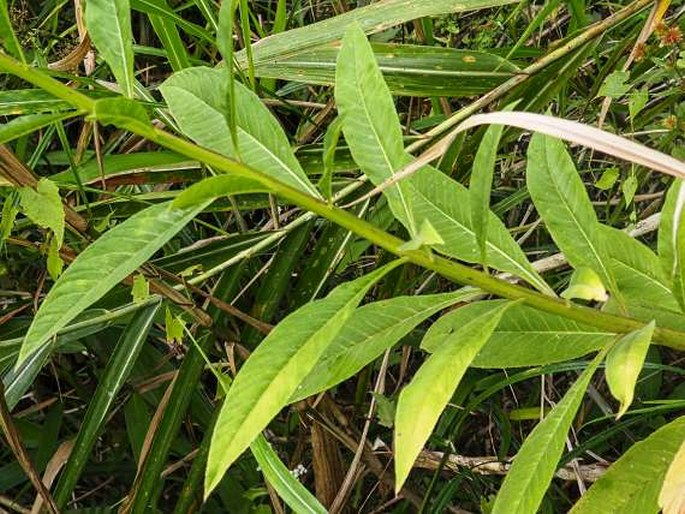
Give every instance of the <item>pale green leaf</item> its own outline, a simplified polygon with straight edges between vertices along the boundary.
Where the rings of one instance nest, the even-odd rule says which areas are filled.
[[[595,187],[602,190],[608,190],[612,188],[616,182],[619,176],[620,172],[619,168],[615,167],[609,167],[603,171],[601,176],[599,180],[595,183]]]
[[[579,299],[593,301],[605,302],[609,299],[606,290],[600,278],[592,269],[585,267],[578,267],[572,274],[568,288],[561,293],[561,297],[567,299]]]
[[[610,466],[606,472],[573,507],[569,514],[656,514],[660,511],[657,501],[661,487],[669,466],[685,437],[685,415],[660,428],[643,440],[635,444]]]
[[[628,104],[630,117],[633,123],[636,117],[644,108],[648,102],[649,98],[649,94],[648,89],[644,88],[642,89],[634,90],[629,96],[629,100]]]
[[[105,125],[114,125],[120,128],[124,128],[143,136],[152,136],[152,125],[147,112],[141,104],[131,99],[120,97],[98,99],[95,101],[92,112],[89,117],[96,119],[101,123]]]
[[[22,46],[19,41],[13,29],[9,13],[7,0],[0,0],[0,45],[11,55],[25,64],[26,60],[24,55]]]
[[[396,261],[358,279],[339,286],[323,299],[308,303],[288,316],[275,327],[252,354],[239,371],[220,411],[212,436],[205,477],[205,496],[212,491],[235,460],[246,450],[259,434],[287,403],[299,384],[309,373],[373,284],[403,261]]]
[[[681,210],[679,220],[674,228],[675,232],[675,244],[673,248],[674,252],[674,265],[672,290],[682,310],[685,311],[685,209]]]
[[[592,377],[604,356],[601,352],[590,364],[551,412],[538,424],[528,436],[518,452],[497,496],[492,514],[535,514],[552,479],[562,453],[569,429]]]
[[[295,402],[330,388],[355,374],[403,338],[415,327],[432,315],[458,302],[467,302],[479,296],[479,291],[471,289],[463,289],[450,293],[420,296],[402,296],[371,303],[358,308],[336,336],[305,380],[299,385],[290,402]]]
[[[658,504],[662,508],[663,514],[681,514],[685,509],[685,441],[680,447],[672,461],[665,476],[658,500]]]
[[[149,298],[149,284],[144,275],[139,273],[134,276],[131,294],[134,303],[141,303]]]
[[[185,331],[185,323],[180,316],[175,316],[170,309],[166,306],[165,315],[165,338],[168,345],[182,345]]]
[[[268,192],[268,188],[255,180],[235,175],[217,175],[197,182],[183,191],[173,202],[173,206],[179,208],[184,208],[192,206],[224,196],[249,193],[259,193]]]
[[[410,472],[416,459],[434,428],[440,416],[474,357],[486,342],[497,325],[503,312],[509,307],[509,303],[489,302],[491,307],[479,315],[468,317],[469,321],[448,335],[440,331],[441,340],[437,345],[437,349],[422,365],[408,386],[403,389],[399,397],[395,421],[395,436],[394,441],[395,459],[395,491],[400,491]],[[468,311],[472,305],[461,307],[461,311]],[[432,338],[431,327],[425,337]],[[449,314],[440,319],[449,318]]]
[[[133,36],[131,24],[131,12],[129,0],[88,0],[86,4],[85,21],[90,37],[98,51],[106,61],[120,86],[123,94],[128,97],[134,97],[134,69]]]
[[[378,185],[391,177],[408,162],[408,157],[404,150],[401,128],[390,92],[377,65],[373,52],[361,28],[355,24],[351,24],[345,33],[337,61],[336,71],[335,96],[338,110],[343,120],[343,130],[353,158],[374,184]],[[395,215],[409,230],[411,237],[417,233],[418,227],[413,215],[411,205],[411,195],[407,181],[401,181],[385,190],[384,193]]]
[[[584,186],[572,161],[563,144],[559,139],[537,133],[532,136],[528,152],[528,159],[526,177],[528,188],[536,208],[553,238],[574,268],[588,267],[598,274],[606,288],[616,297],[621,297],[609,265],[609,261],[604,241],[600,232],[600,225]]]
[[[184,210],[172,209],[168,203],[161,203],[144,209],[108,231],[82,252],[59,278],[43,301],[24,339],[18,358],[17,365],[41,347],[80,313],[102,297],[112,288],[147,260],[203,209],[204,205]]]
[[[630,76],[629,72],[625,71],[617,70],[608,75],[604,81],[598,93],[598,96],[607,96],[615,99],[621,97],[630,89],[630,85],[626,83]]]
[[[683,181],[679,179],[675,179],[667,192],[665,201],[661,211],[659,226],[657,248],[660,261],[668,279],[671,280],[675,271],[676,239],[679,222],[685,203],[685,189],[683,186]]]
[[[48,249],[47,262],[47,270],[49,274],[53,280],[57,280],[61,274],[64,264],[59,254],[60,247],[58,246],[57,237],[52,237],[50,241]]]
[[[159,87],[175,120],[183,133],[200,145],[233,158],[238,157],[233,145],[228,121],[229,107],[229,92],[228,77],[224,70],[198,67],[187,69],[173,75]],[[243,85],[235,83],[236,119],[241,160],[246,164],[297,189],[320,198],[319,193],[309,180],[298,162],[281,126],[257,96]]]
[[[487,239],[488,224],[490,213],[490,197],[498,147],[504,127],[503,125],[491,125],[487,129],[482,139],[473,162],[469,188],[471,195],[471,221],[475,235],[477,245],[481,255],[481,264],[487,267],[487,249],[486,245]]]
[[[394,173],[412,162],[412,158],[404,150],[401,129],[391,96],[378,68],[370,45],[358,27],[351,26],[346,33],[338,59],[335,93],[339,113],[344,116],[343,129],[353,157],[370,180],[377,186],[392,178]],[[467,189],[431,166],[426,166],[409,177],[383,190],[394,215],[407,227],[412,236],[416,234],[423,220],[427,219],[445,243],[436,246],[436,250],[469,262],[481,261],[471,221],[471,198]],[[554,294],[532,267],[501,221],[493,214],[489,212],[487,251],[487,260],[494,268],[514,274],[533,284],[536,288],[549,294]]]
[[[20,203],[22,211],[32,222],[42,227],[52,230],[56,239],[57,246],[61,248],[63,240],[65,227],[65,217],[59,190],[55,183],[45,177],[38,181],[35,191],[32,187],[25,187],[20,190]]]
[[[618,419],[626,412],[632,402],[636,383],[644,363],[655,326],[654,320],[644,327],[623,336],[610,350],[607,356],[605,367],[605,375],[607,383],[612,394],[620,403],[620,407],[616,417]]]
[[[615,338],[615,334],[556,315],[544,312],[524,305],[514,304],[504,314],[489,340],[473,361],[472,366],[483,368],[507,368],[542,365],[565,361],[585,355],[609,343]],[[449,317],[450,323],[439,321],[440,325],[431,327],[436,337],[436,344],[430,339],[423,339],[421,348],[432,353],[437,349],[439,329],[448,334],[468,322],[471,316],[479,315],[481,309],[486,309],[487,305],[480,302],[470,307],[470,313],[458,309]]]
[[[31,114],[18,117],[0,125],[0,145],[28,134],[57,122],[71,118],[79,114],[77,111],[66,111],[64,112],[42,114]]]
[[[444,244],[444,241],[440,235],[435,229],[427,218],[424,218],[416,235],[414,235],[411,239],[400,246],[400,251],[405,251],[416,250],[423,247],[429,248],[435,245],[440,245]]]

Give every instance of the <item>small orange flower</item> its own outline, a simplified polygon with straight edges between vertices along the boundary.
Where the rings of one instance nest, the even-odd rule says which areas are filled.
[[[683,37],[682,32],[678,26],[668,27],[666,31],[661,34],[659,34],[660,40],[662,46],[674,46],[678,44],[682,41]]]

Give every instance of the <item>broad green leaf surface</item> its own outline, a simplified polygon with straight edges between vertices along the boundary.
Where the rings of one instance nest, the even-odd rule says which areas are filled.
[[[672,280],[672,290],[683,312],[685,312],[685,210],[681,210],[677,227],[674,227],[675,231],[674,262],[674,268]]]
[[[352,376],[381,355],[386,350],[398,342],[419,324],[435,313],[458,302],[468,302],[481,293],[472,289],[463,289],[450,293],[421,296],[402,296],[371,303],[358,308],[342,328],[334,340],[326,349],[314,368],[303,382],[299,385],[290,402],[295,402],[328,389]]]
[[[399,492],[407,478],[417,457],[423,448],[444,409],[476,354],[486,342],[497,325],[503,313],[511,304],[500,302],[483,302],[491,304],[492,309],[487,309],[478,316],[470,316],[468,322],[437,343],[437,348],[419,369],[410,383],[402,391],[399,397],[395,421],[394,443],[395,457],[395,491]],[[433,338],[430,328],[425,338]],[[472,304],[459,310],[469,311]],[[448,313],[445,318],[451,317]]]
[[[96,119],[105,125],[114,125],[120,128],[125,128],[140,135],[146,136],[150,136],[152,132],[152,125],[148,114],[144,107],[138,102],[127,98],[118,97],[99,99],[95,101],[93,111],[90,116]]]
[[[145,262],[203,209],[204,205],[184,210],[172,209],[168,203],[161,203],[144,209],[110,230],[83,251],[61,276],[44,299],[24,339],[17,362],[19,364],[35,351],[39,349],[81,312],[103,296],[113,287]]]
[[[604,239],[610,256],[610,267],[623,297],[630,303],[635,303],[650,307],[658,306],[662,309],[675,311],[679,311],[679,306],[670,288],[669,281],[658,257],[646,246],[622,231],[609,226],[601,225],[601,235]]]
[[[392,177],[395,172],[412,162],[412,158],[404,151],[401,129],[391,96],[379,70],[369,43],[358,27],[352,25],[346,34],[338,59],[335,93],[338,109],[343,119],[345,137],[355,160],[373,183],[378,186]],[[427,219],[444,241],[444,245],[436,245],[437,250],[469,262],[479,262],[480,258],[471,221],[471,198],[467,189],[434,168],[427,166],[383,191],[395,216],[407,227],[411,235],[415,235],[423,219]],[[488,262],[494,267],[525,279],[538,289],[549,294],[554,294],[528,262],[524,254],[498,218],[490,212],[487,248]]]
[[[499,324],[486,344],[473,361],[472,366],[482,368],[504,368],[543,365],[577,358],[600,348],[614,339],[615,334],[544,312],[522,305],[515,304],[503,314]],[[453,324],[445,324],[442,328],[448,333],[469,321],[468,315],[461,313],[451,317]],[[424,340],[421,347],[432,353],[436,349],[429,340]],[[479,303],[474,305],[469,316],[477,315],[481,308]],[[437,327],[434,330],[437,335]]]
[[[58,247],[62,247],[65,227],[65,217],[64,210],[58,187],[50,179],[43,178],[38,181],[35,191],[32,187],[25,187],[19,190],[20,203],[22,211],[31,221],[42,227],[52,230],[55,236]]]
[[[377,186],[390,178],[401,168],[410,161],[404,150],[401,129],[390,92],[377,65],[373,52],[361,28],[353,23],[345,33],[338,57],[336,71],[335,96],[338,110],[343,120],[343,130],[354,159],[373,183]],[[397,218],[408,228],[411,237],[419,230],[413,215],[408,181],[404,180],[384,190],[384,194]]]
[[[498,147],[504,127],[503,125],[491,125],[487,129],[482,139],[473,162],[469,188],[471,195],[471,220],[476,240],[481,256],[481,264],[487,267],[487,232],[490,213],[490,197]]]
[[[592,377],[604,356],[599,353],[551,412],[536,426],[526,439],[517,454],[496,498],[492,514],[535,514],[552,479],[562,453],[569,429]]]
[[[197,67],[184,70],[173,75],[163,83],[160,89],[174,118],[184,134],[200,145],[233,158],[237,158],[227,119],[229,107],[228,100],[229,90],[226,70]],[[297,189],[320,198],[319,193],[309,180],[298,162],[281,126],[256,95],[243,85],[235,83],[236,119],[241,160],[250,166]]]
[[[658,505],[662,508],[663,514],[681,514],[685,509],[685,442],[682,444],[671,462],[663,482],[658,499]]]
[[[661,487],[669,466],[685,437],[685,415],[660,428],[645,439],[635,444],[610,466],[606,473],[593,485],[573,507],[569,514],[656,514],[660,511],[657,501]]]
[[[309,303],[288,316],[275,327],[252,354],[239,371],[224,401],[212,437],[205,477],[205,497],[213,490],[231,465],[250,445],[271,420],[287,403],[299,384],[309,373],[372,285],[386,273],[403,262],[396,261],[360,278],[337,287],[326,298]]]
[[[17,138],[31,133],[41,128],[46,127],[54,123],[71,118],[79,114],[77,111],[60,112],[45,114],[33,114],[21,116],[13,119],[6,123],[0,124],[0,144],[4,144]]]
[[[513,0],[466,0],[459,2],[452,0],[386,0],[351,10],[346,13],[320,21],[320,22],[272,35],[252,45],[253,60],[256,65],[275,58],[289,56],[310,48],[341,39],[350,25],[358,24],[365,34],[377,33],[397,25],[416,19],[456,12],[462,12],[509,4]],[[236,60],[243,69],[247,67],[247,56],[245,51],[236,53]]]
[[[173,202],[173,206],[177,208],[187,208],[223,196],[238,194],[268,192],[268,188],[254,180],[243,177],[232,175],[219,175],[199,181],[183,191]]]
[[[600,225],[582,181],[562,141],[536,132],[532,137],[528,151],[526,176],[527,186],[536,208],[557,245],[566,256],[573,267],[589,267],[599,275],[605,287],[615,296],[621,296],[609,265],[608,253],[600,231]]]
[[[482,52],[440,47],[398,44],[372,43],[373,52],[390,91],[395,95],[426,96],[430,95],[459,97],[483,94],[514,75],[519,70],[516,66],[498,56]],[[260,77],[315,84],[332,85],[335,81],[335,65],[340,46],[338,41],[300,52],[294,55],[261,61],[255,68],[255,74]]]
[[[129,0],[88,0],[86,4],[85,21],[90,37],[98,51],[106,61],[115,77],[124,95],[128,97],[134,97],[134,69],[133,36],[131,24],[131,13]]]
[[[623,336],[616,344],[612,346],[607,356],[605,367],[605,375],[607,383],[612,394],[620,403],[620,407],[616,417],[618,419],[626,412],[632,402],[636,383],[643,366],[655,327],[654,320],[644,327]]]

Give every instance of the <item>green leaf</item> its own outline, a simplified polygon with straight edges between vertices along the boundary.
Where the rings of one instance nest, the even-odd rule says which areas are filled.
[[[61,198],[59,194],[59,190],[55,183],[45,177],[38,181],[35,191],[32,187],[25,187],[20,190],[20,203],[22,211],[32,222],[44,228],[47,228],[53,231],[58,248],[62,246],[65,227],[65,216]]]
[[[144,209],[108,231],[81,253],[61,276],[44,299],[24,339],[18,358],[17,365],[24,361],[28,356],[39,349],[81,312],[102,297],[112,288],[147,260],[203,209],[204,205],[187,210],[172,209],[168,203],[161,203]]]
[[[330,201],[332,197],[332,179],[334,171],[335,155],[337,147],[343,127],[342,121],[342,117],[338,116],[329,125],[324,136],[323,147],[323,172],[318,186],[326,199]]]
[[[131,293],[132,295],[132,299],[134,303],[141,303],[149,298],[149,284],[145,278],[145,276],[139,273],[134,276],[133,280],[133,284]]]
[[[623,336],[616,344],[612,346],[607,356],[605,367],[605,375],[607,383],[612,394],[620,403],[620,407],[616,417],[618,419],[626,412],[632,402],[636,383],[644,363],[655,326],[654,320],[644,327]]]
[[[253,45],[253,58],[255,65],[281,57],[286,57],[303,50],[341,39],[350,25],[358,25],[364,33],[370,34],[383,31],[391,27],[424,17],[436,16],[456,12],[463,12],[513,3],[513,0],[467,0],[457,3],[452,0],[433,0],[429,2],[422,0],[387,0],[351,10],[343,14],[313,24],[272,35]],[[247,56],[244,50],[236,54],[236,60],[244,70],[247,66]]]
[[[562,453],[569,429],[592,377],[603,358],[604,354],[600,352],[554,408],[534,429],[528,436],[518,452],[497,496],[492,514],[535,514],[552,479]]]
[[[665,477],[663,483],[658,500],[658,505],[662,508],[663,514],[681,514],[685,508],[685,443],[683,443],[672,460]]]
[[[591,301],[607,302],[608,298],[607,292],[602,283],[600,278],[592,269],[584,267],[578,267],[572,274],[569,286],[566,290],[561,293],[561,297],[567,299],[581,299]]]
[[[449,293],[420,296],[402,296],[371,303],[358,308],[353,315],[343,326],[339,333],[325,351],[305,380],[299,386],[289,402],[293,403],[328,389],[352,376],[403,338],[415,327],[437,312],[459,302],[467,302],[479,296],[479,291],[466,288]]]
[[[156,14],[148,13],[151,24],[155,32],[167,53],[170,65],[174,71],[179,71],[182,69],[190,67],[190,58],[186,49],[186,45],[181,38],[177,29],[174,21],[162,16]],[[166,4],[165,0],[146,0],[149,2],[159,5],[161,9],[168,8]]]
[[[621,184],[621,190],[623,194],[626,205],[630,205],[632,202],[638,187],[637,179],[635,175],[631,173]]]
[[[185,323],[180,316],[174,316],[168,306],[165,311],[165,338],[168,345],[182,345],[185,331]]]
[[[610,256],[610,266],[622,295],[629,303],[643,305],[647,307],[657,306],[661,309],[679,312],[679,306],[670,288],[670,284],[658,258],[651,249],[621,230],[602,225],[601,232]]]
[[[47,260],[47,270],[49,274],[53,280],[57,280],[61,274],[63,267],[64,263],[61,258],[59,254],[60,247],[58,246],[58,242],[56,237],[52,237],[49,244]]]
[[[131,99],[119,97],[99,99],[95,101],[91,117],[96,119],[105,125],[114,125],[120,128],[125,128],[141,135],[148,136],[152,136],[152,125],[147,112],[141,104]]]
[[[661,487],[669,465],[685,437],[685,415],[660,428],[643,440],[631,446],[592,486],[573,507],[569,514],[656,514],[660,511],[657,501]]]
[[[606,77],[598,93],[598,96],[607,96],[616,99],[624,95],[631,87],[627,82],[630,76],[629,72],[625,71],[614,71]]]
[[[56,122],[71,118],[79,114],[77,111],[60,112],[45,114],[31,114],[22,116],[15,118],[8,122],[0,124],[0,145],[40,129],[51,125]]]
[[[89,0],[86,4],[85,21],[90,36],[95,46],[110,67],[124,95],[130,98],[134,97],[134,68],[133,35],[131,25],[131,13],[129,0]]]
[[[392,94],[407,96],[440,96],[465,97],[483,94],[516,74],[518,67],[501,57],[486,52],[431,46],[371,42],[371,46],[382,74]],[[326,44],[285,56],[259,62],[255,67],[255,76],[311,84],[332,85],[335,81],[335,65],[340,48],[339,42]]]
[[[356,24],[351,24],[345,33],[336,66],[335,96],[338,110],[343,120],[343,130],[354,160],[375,185],[379,185],[391,177],[410,160],[404,150],[401,129],[390,92],[377,65],[373,52],[361,28]],[[395,215],[408,229],[411,237],[417,233],[418,226],[414,218],[411,206],[411,194],[407,180],[403,180],[386,189],[384,193]]]
[[[609,266],[609,260],[597,218],[584,186],[564,145],[559,139],[536,133],[532,137],[528,152],[528,160],[526,178],[529,191],[537,209],[552,237],[574,268],[588,267],[598,274],[606,288],[618,299],[621,296]]]
[[[649,94],[648,89],[644,88],[643,89],[635,90],[629,95],[629,100],[628,104],[630,117],[631,121],[634,122],[636,117],[645,107],[649,100]]]
[[[420,248],[429,248],[436,245],[440,245],[444,244],[444,241],[440,235],[435,229],[426,217],[421,223],[418,233],[408,241],[401,245],[399,249],[402,251],[416,250]]]
[[[619,167],[610,167],[604,170],[599,180],[595,183],[595,187],[602,190],[608,190],[612,188],[616,182],[619,176],[620,172]]]
[[[74,444],[74,448],[65,466],[55,491],[55,500],[61,508],[65,506],[86,464],[99,434],[102,430],[108,413],[115,401],[117,394],[127,379],[146,340],[160,303],[156,303],[137,312],[128,323],[119,340],[100,380],[94,395],[90,401]]]
[[[676,266],[676,242],[679,223],[685,202],[685,190],[681,179],[674,179],[674,180],[666,195],[665,201],[661,213],[658,235],[657,247],[658,255],[664,270],[669,281],[672,280]]]
[[[252,354],[239,371],[221,409],[213,434],[207,464],[205,484],[205,497],[213,490],[231,465],[249,446],[277,413],[285,406],[301,381],[307,376],[323,353],[349,318],[370,287],[385,274],[403,262],[398,260],[356,280],[343,284],[332,291],[326,298],[309,303],[288,316],[275,327]]]
[[[680,217],[676,227],[674,227],[675,231],[674,261],[673,282],[673,292],[683,312],[685,312],[685,208],[680,213]]]
[[[524,305],[514,304],[504,314],[489,340],[473,361],[472,366],[482,368],[505,368],[542,365],[565,361],[582,356],[598,349],[615,339],[615,334],[573,321],[557,315],[547,313]],[[471,316],[480,315],[480,309],[486,309],[487,305],[479,302],[470,307],[470,311],[463,312],[461,308],[456,310],[450,317],[451,323],[441,327],[447,334],[468,322]],[[431,353],[438,348],[431,340],[423,339],[422,348]],[[434,334],[438,334],[438,327],[432,327]]]
[[[488,222],[490,214],[490,197],[498,147],[504,125],[491,125],[487,129],[479,146],[473,164],[470,181],[471,203],[471,220],[476,240],[481,256],[481,264],[487,267],[487,249],[486,245],[487,239]]]
[[[183,133],[200,145],[233,158],[239,158],[233,145],[227,118],[229,91],[226,70],[198,67],[187,69],[173,75],[159,87],[175,120]],[[309,180],[298,162],[282,128],[256,94],[237,82],[235,88],[236,119],[241,160],[248,165],[295,188],[320,198],[320,194]]]
[[[445,337],[445,333],[438,328],[440,342],[432,341],[437,350],[422,364],[409,385],[402,390],[399,397],[395,422],[395,492],[400,491],[425,443],[433,430],[440,416],[474,357],[486,342],[497,325],[503,313],[511,304],[501,302],[488,302],[491,308],[477,316],[469,316],[469,321]],[[424,339],[435,339],[430,328]],[[446,324],[452,314],[447,314],[433,326],[439,325],[441,321],[447,318]],[[461,307],[460,311],[469,311],[471,306]]]
[[[183,191],[173,202],[173,206],[177,208],[186,208],[224,196],[248,193],[263,193],[270,190],[255,180],[235,175],[219,175],[199,181]]]
[[[0,0],[0,45],[11,55],[26,65],[26,60],[23,53],[23,49],[13,29],[11,20],[9,14],[7,0]]]
[[[394,173],[412,162],[412,158],[404,150],[401,130],[391,96],[378,68],[371,48],[359,27],[351,26],[346,34],[338,59],[335,94],[339,112],[344,117],[343,129],[353,157],[362,170],[377,187],[392,178]],[[412,236],[416,234],[423,220],[427,219],[445,243],[436,246],[436,250],[469,262],[481,262],[471,221],[471,197],[464,187],[429,165],[410,176],[387,188],[383,192],[394,214],[407,228]],[[490,213],[488,223],[487,260],[494,267],[523,278],[540,290],[550,294],[554,293],[537,274],[503,224],[494,214]]]

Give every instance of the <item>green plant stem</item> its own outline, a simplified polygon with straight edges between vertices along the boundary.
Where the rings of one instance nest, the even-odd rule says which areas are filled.
[[[556,49],[545,55],[513,77],[470,104],[456,112],[447,119],[424,134],[422,138],[409,145],[406,150],[411,153],[423,147],[436,137],[444,133],[493,102],[504,96],[529,78],[560,59],[568,55],[643,9],[652,4],[655,0],[636,0],[621,10],[590,27],[585,31]]]
[[[488,293],[513,300],[520,300],[532,307],[605,330],[618,333],[627,333],[643,327],[645,323],[636,319],[610,314],[538,293],[527,288],[498,279],[478,270],[423,250],[406,251],[401,249],[404,241],[362,220],[342,209],[302,192],[230,158],[218,154],[157,128],[146,129],[145,137],[157,144],[222,171],[261,182],[278,196],[304,209],[317,214],[345,228],[382,248],[415,264],[431,270],[455,282],[476,287]],[[36,69],[18,62],[4,54],[0,54],[0,68],[5,70],[71,103],[74,107],[89,113],[94,113],[94,101],[67,87]],[[685,349],[685,333],[658,327],[654,333],[654,342],[678,349]],[[131,130],[139,126],[139,121],[128,127],[124,120],[118,123],[124,129]],[[648,0],[638,0],[633,6],[643,4]]]

